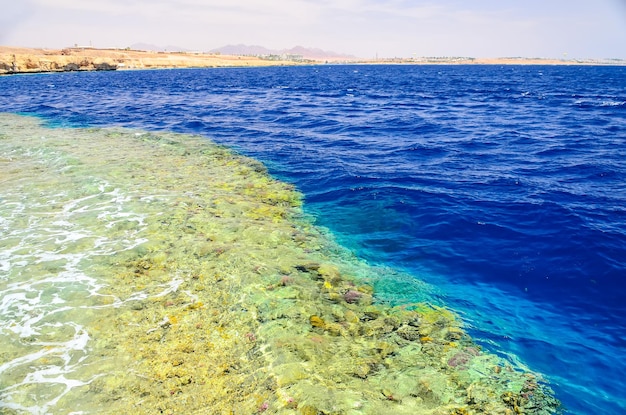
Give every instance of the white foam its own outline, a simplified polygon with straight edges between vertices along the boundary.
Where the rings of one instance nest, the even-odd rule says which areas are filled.
[[[59,400],[74,388],[87,385],[100,375],[94,375],[88,380],[73,379],[68,376],[76,370],[84,360],[86,355],[86,349],[89,338],[88,334],[80,325],[70,324],[75,330],[74,337],[65,342],[36,342],[32,345],[42,346],[40,350],[18,358],[0,365],[0,374],[6,371],[26,366],[31,369],[22,380],[0,391],[4,397],[0,407],[23,411],[33,414],[48,414],[50,408],[57,404]],[[63,391],[40,406],[23,406],[16,402],[25,386],[39,384],[48,389],[50,384],[59,384],[64,385]],[[51,356],[59,357],[62,361],[63,365],[53,364],[43,365],[32,364],[43,358]],[[75,358],[78,352],[79,357]]]
[[[67,323],[66,325],[74,328],[74,336],[70,339],[66,341],[46,342],[33,342],[32,345],[43,346],[40,350],[14,359],[0,365],[0,374],[6,371],[17,367],[27,363],[35,362],[45,356],[54,355],[58,355],[65,362],[65,366],[69,365],[72,358],[69,351],[80,351],[85,352],[89,336],[82,326],[74,323]]]
[[[132,204],[144,204],[163,199],[168,195],[140,197],[130,195],[102,180],[86,177],[86,182],[69,187],[48,188],[35,180],[4,189],[0,201],[0,319],[0,344],[7,357],[0,365],[0,407],[33,414],[54,413],[58,401],[73,389],[86,385],[100,375],[97,366],[85,371],[88,360],[89,333],[85,329],[91,313],[78,311],[118,307],[128,301],[165,296],[179,290],[184,278],[176,276],[171,281],[134,293],[124,300],[102,293],[105,284],[90,267],[94,259],[134,249],[148,240],[140,235],[146,224],[146,214]],[[53,150],[25,150],[32,157],[43,159],[42,163],[60,170],[68,167],[66,161]],[[110,297],[112,301],[100,301],[98,297]],[[54,388],[50,385],[63,385],[62,391]]]
[[[156,298],[163,297],[171,293],[177,292],[180,286],[185,281],[181,278],[177,277],[166,283],[154,286],[152,289],[162,288],[163,289],[155,294],[150,294],[148,291],[144,290],[134,293],[126,299],[123,303],[133,301],[144,300],[148,298]]]
[[[626,101],[602,101],[600,105],[601,106],[606,106],[610,107],[619,106],[624,106],[626,105]]]

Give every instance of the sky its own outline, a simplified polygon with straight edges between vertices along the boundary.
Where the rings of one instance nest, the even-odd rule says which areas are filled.
[[[51,48],[60,48],[77,45],[82,46],[126,48],[138,42],[167,47],[174,46],[196,51],[207,51],[231,44],[258,45],[277,50],[301,46],[348,54],[362,58],[448,56],[483,58],[496,57],[529,57],[579,59],[626,58],[626,0],[256,0],[0,0],[0,45]]]

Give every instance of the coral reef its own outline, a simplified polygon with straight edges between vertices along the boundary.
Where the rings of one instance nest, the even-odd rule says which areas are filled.
[[[143,243],[112,255],[104,255],[87,267],[106,285],[91,300],[98,311],[89,324],[91,363],[83,369],[96,375],[88,385],[63,397],[58,405],[76,410],[79,402],[89,402],[102,413],[167,414],[185,413],[238,414],[551,414],[559,411],[559,403],[538,375],[518,367],[476,345],[451,310],[422,301],[390,305],[376,289],[381,280],[394,279],[394,273],[371,267],[335,244],[301,209],[301,197],[290,185],[273,180],[258,162],[241,157],[200,137],[103,129],[43,129],[33,121],[18,121],[27,127],[9,132],[13,157],[27,157],[34,152],[56,151],[67,165],[45,173],[60,180],[76,180],[88,192],[86,177],[120,191],[123,211],[141,212],[142,221],[88,219],[107,239],[140,238]],[[0,116],[0,128],[14,120],[12,116]]]

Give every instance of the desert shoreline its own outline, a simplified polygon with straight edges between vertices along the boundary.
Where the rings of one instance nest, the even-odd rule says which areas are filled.
[[[153,69],[230,67],[265,66],[284,66],[302,63],[274,57],[263,59],[252,56],[238,56],[202,53],[180,52],[155,52],[124,49],[108,49],[86,48],[77,47],[60,49],[44,49],[0,46],[0,74],[12,74],[58,72],[112,70]]]
[[[335,64],[386,64],[447,65],[587,65],[620,66],[626,65],[626,61],[619,59],[592,60],[508,57],[504,58],[438,57],[426,57],[340,60],[332,57],[311,59],[301,56],[279,55],[257,56],[224,55],[216,53],[190,52],[160,52],[125,49],[106,49],[86,47],[76,47],[60,49],[49,49],[0,46],[0,74],[14,74],[83,71],[192,68],[243,67],[283,66]]]

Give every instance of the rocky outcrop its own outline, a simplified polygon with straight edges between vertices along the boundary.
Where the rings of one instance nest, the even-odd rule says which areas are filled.
[[[116,62],[91,59],[77,56],[73,60],[68,53],[61,53],[58,55],[46,55],[40,56],[33,54],[12,54],[8,56],[0,54],[0,74],[32,73],[49,72],[88,71],[117,70],[118,66]]]
[[[141,51],[125,49],[68,48],[57,50],[5,47],[0,47],[0,74],[78,71],[107,71],[121,69],[191,68],[214,67],[255,66],[295,65],[295,62],[262,60],[257,57],[230,56],[207,53],[193,52],[174,52],[170,53]]]
[[[97,71],[106,71],[115,70],[117,69],[117,65],[110,64],[105,62],[102,62],[104,63],[94,64],[94,69]]]

